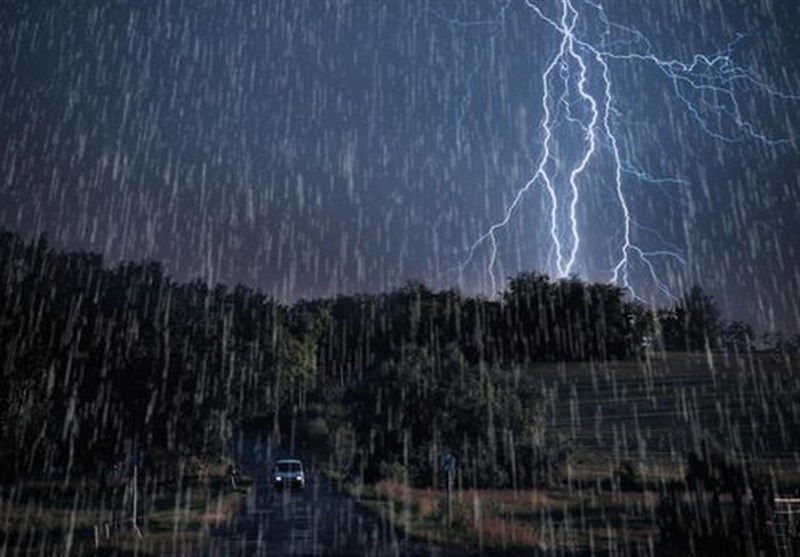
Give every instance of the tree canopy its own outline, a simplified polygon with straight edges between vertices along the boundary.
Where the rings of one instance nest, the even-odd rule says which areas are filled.
[[[347,295],[285,304],[249,287],[173,282],[158,262],[124,263],[108,268],[99,254],[56,252],[43,237],[29,243],[9,232],[0,235],[0,427],[6,475],[33,474],[56,464],[74,473],[88,472],[121,459],[134,447],[146,453],[225,452],[230,446],[232,429],[244,419],[261,416],[288,442],[306,442],[310,430],[330,434],[314,438],[372,478],[401,473],[419,484],[438,482],[437,460],[444,449],[459,454],[467,479],[490,477],[495,484],[550,482],[554,463],[563,457],[561,445],[547,434],[544,417],[546,395],[533,380],[529,368],[537,362],[622,359],[638,354],[644,339],[660,332],[667,348],[698,350],[717,348],[721,335],[720,317],[712,298],[696,287],[673,307],[655,311],[627,298],[620,287],[528,273],[511,278],[503,295],[493,299],[465,295],[455,290],[436,291],[414,282],[387,293]]]

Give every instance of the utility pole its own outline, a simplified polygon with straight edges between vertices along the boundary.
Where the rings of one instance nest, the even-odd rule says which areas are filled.
[[[440,456],[440,465],[447,475],[447,500],[446,498],[447,527],[450,528],[452,524],[452,496],[454,479],[454,475],[457,463],[456,458],[449,449],[445,449]]]

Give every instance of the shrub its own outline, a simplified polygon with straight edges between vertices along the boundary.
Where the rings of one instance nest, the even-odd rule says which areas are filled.
[[[640,463],[629,461],[624,461],[614,472],[614,476],[615,482],[621,491],[638,491],[642,490],[644,481]]]

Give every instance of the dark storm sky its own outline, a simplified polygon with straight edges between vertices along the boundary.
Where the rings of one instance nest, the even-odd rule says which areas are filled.
[[[5,3],[0,6],[0,226],[29,235],[46,230],[55,246],[101,251],[109,260],[153,258],[162,261],[174,278],[247,283],[285,299],[389,288],[415,278],[437,287],[459,284],[454,269],[466,258],[471,244],[496,220],[534,170],[542,147],[542,73],[561,39],[522,2],[319,2],[65,2]],[[629,61],[611,61],[616,127],[626,161],[654,176],[679,178],[683,184],[650,184],[625,176],[638,242],[646,250],[674,249],[688,261],[685,267],[668,258],[656,259],[657,274],[677,293],[695,281],[717,296],[729,316],[793,332],[800,329],[800,190],[797,141],[773,145],[749,137],[731,143],[708,136],[676,98],[670,83],[651,65]],[[800,93],[800,3],[746,2],[612,2],[604,5],[609,21],[640,30],[664,59],[691,60],[694,53],[715,53],[743,32],[732,58],[778,92]],[[608,165],[598,163],[587,171],[579,212],[583,242],[574,270],[589,280],[608,280],[619,235],[619,207],[614,205]],[[499,274],[507,277],[525,269],[553,274],[545,197],[535,187],[498,238]],[[791,138],[800,132],[800,100],[777,97],[754,88],[737,90],[749,122],[770,138]],[[462,276],[461,286],[471,292],[488,289],[485,245]],[[640,261],[630,268],[639,294],[649,299],[656,291]],[[594,7],[574,1],[585,20],[585,37],[600,37]],[[561,139],[558,156],[572,158],[570,140]],[[559,13],[557,2],[534,2],[549,14]]]

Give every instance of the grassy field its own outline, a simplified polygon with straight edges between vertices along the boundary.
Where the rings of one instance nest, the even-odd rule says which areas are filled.
[[[130,553],[145,555],[203,540],[211,530],[230,521],[239,509],[242,494],[232,489],[224,465],[200,465],[180,482],[142,479],[137,494],[137,523],[133,524],[133,495],[131,482],[120,480],[100,482],[95,479],[82,479],[65,483],[61,481],[28,481],[0,488],[0,554],[68,554],[94,553],[96,545],[101,553]]]
[[[761,354],[737,356],[726,354],[656,354],[637,361],[535,367],[532,371],[539,377],[550,402],[549,425],[571,440],[576,452],[574,474],[579,477],[586,471],[591,476],[598,467],[617,467],[624,461],[636,462],[657,477],[668,477],[671,472],[681,474],[687,451],[694,450],[703,439],[713,439],[721,449],[735,453],[748,461],[774,467],[778,474],[789,473],[789,480],[798,464],[797,425],[800,421],[800,371],[795,360],[775,355]]]
[[[489,490],[455,489],[451,503],[450,528],[447,523],[447,496],[443,490],[417,489],[391,482],[351,487],[355,496],[418,539],[503,553],[517,549],[523,554],[533,548],[576,548],[608,549],[632,542],[645,547],[657,547],[659,540],[657,509],[665,489],[685,478],[687,454],[708,440],[718,449],[768,476],[779,493],[796,493],[800,487],[800,461],[798,457],[800,425],[800,372],[797,360],[770,354],[741,355],[719,354],[648,354],[638,361],[538,365],[531,368],[548,400],[548,426],[570,441],[572,449],[563,486],[549,490]],[[624,472],[635,471],[636,489],[626,489],[619,479]]]
[[[651,517],[660,499],[656,493],[648,491],[633,493],[585,490],[456,490],[452,495],[450,524],[448,528],[446,491],[413,488],[392,482],[382,482],[373,486],[361,486],[352,490],[363,504],[379,513],[415,538],[426,542],[506,554],[517,551],[523,554],[531,549],[568,548],[586,547],[598,550],[629,541],[646,542],[657,538],[658,531]]]

